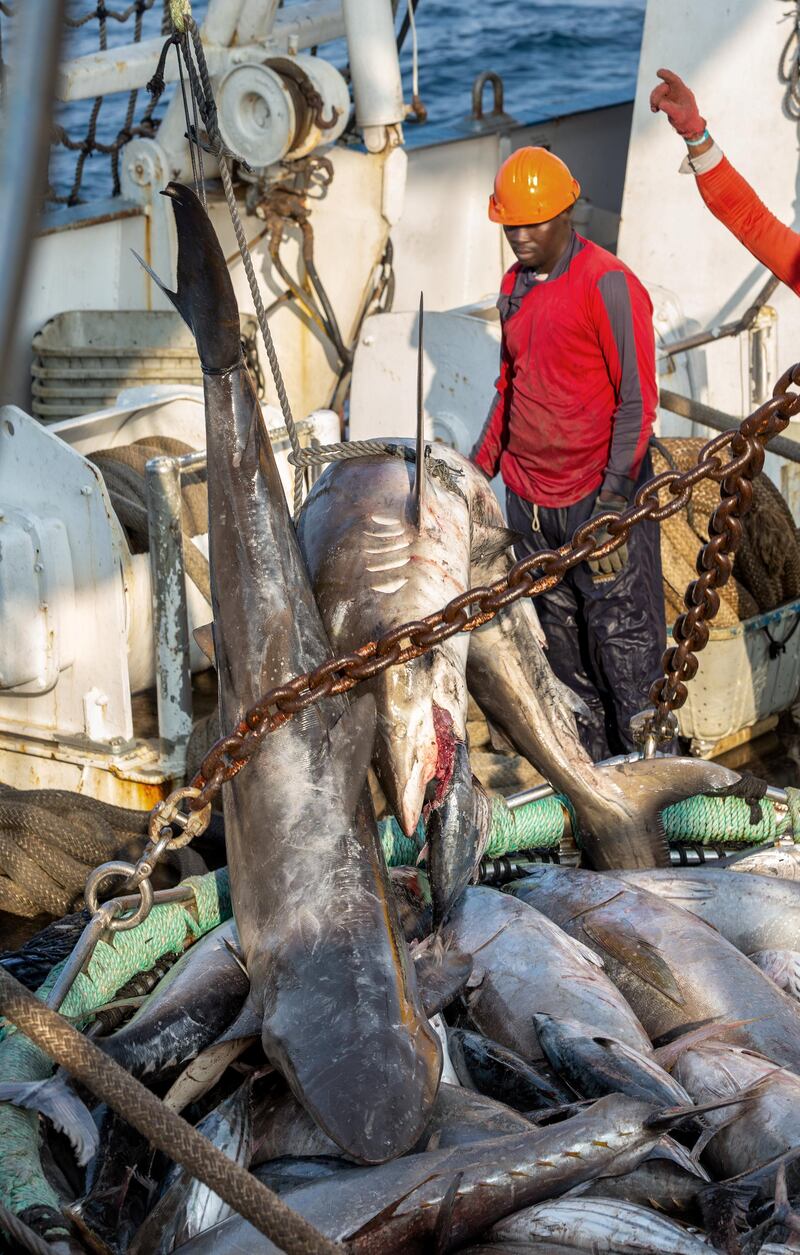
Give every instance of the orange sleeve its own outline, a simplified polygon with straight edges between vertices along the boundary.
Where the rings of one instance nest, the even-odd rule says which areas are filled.
[[[703,199],[710,210],[764,266],[800,296],[800,235],[779,221],[760,200],[753,189],[724,156],[721,162],[712,169],[695,177]]]

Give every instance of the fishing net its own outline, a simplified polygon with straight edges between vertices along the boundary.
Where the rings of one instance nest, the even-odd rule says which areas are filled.
[[[81,901],[84,884],[90,871],[100,863],[116,857],[136,861],[146,843],[149,814],[117,807],[84,795],[60,790],[18,790],[0,783],[0,911],[30,919],[42,913],[60,917]],[[180,876],[205,871],[207,867],[195,850],[169,852],[168,862]],[[176,859],[178,854],[189,853],[189,861]]]
[[[753,479],[753,509],[743,518],[744,537],[735,561],[734,578],[719,591],[722,604],[714,626],[729,627],[765,611],[774,609],[800,596],[800,546],[791,513],[780,492],[764,473]],[[689,506],[661,524],[661,548],[667,619],[671,624],[684,608],[683,595],[688,583],[696,577],[695,564],[699,547],[708,539],[709,520],[720,501],[719,486],[705,479],[696,485]],[[704,442],[701,438],[674,438],[659,441],[652,451],[654,469],[657,474],[670,469],[686,470],[695,463]]]
[[[54,205],[73,205],[120,194],[120,153],[125,144],[134,137],[152,138],[156,133],[160,119],[155,116],[155,101],[142,89],[56,105],[52,134],[51,158],[46,201]],[[169,34],[168,0],[134,0],[109,5],[103,0],[87,7],[86,0],[68,0],[61,52],[61,61]],[[0,108],[3,100],[5,73],[4,45],[11,31],[15,12],[23,0],[0,0]],[[159,104],[166,105],[170,93],[165,93]]]

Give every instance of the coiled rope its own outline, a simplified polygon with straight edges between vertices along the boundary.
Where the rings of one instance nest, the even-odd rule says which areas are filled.
[[[87,796],[63,790],[19,790],[0,783],[0,910],[30,919],[44,912],[60,918],[81,898],[87,875],[102,861],[141,853],[147,837],[149,814],[111,805]],[[206,871],[206,864],[195,850],[170,852],[169,863],[177,869],[180,878]]]
[[[772,800],[763,799],[759,802],[761,817],[751,824],[751,802],[737,797],[696,795],[665,808],[661,815],[668,841],[714,846],[739,844],[760,845],[784,837],[800,843],[800,789],[786,787],[788,813],[780,814]],[[491,830],[485,854],[490,858],[514,853],[521,850],[556,849],[564,837],[566,816],[572,810],[569,801],[563,795],[552,795],[515,808],[509,808],[504,798],[492,798]],[[380,825],[383,850],[389,866],[398,866],[416,863],[424,838],[421,828],[416,841],[405,836],[396,820],[387,818]],[[572,830],[579,837],[573,813]]]

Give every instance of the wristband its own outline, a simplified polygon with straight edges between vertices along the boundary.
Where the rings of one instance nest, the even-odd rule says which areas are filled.
[[[703,133],[699,138],[692,140],[685,138],[686,145],[691,148],[698,146],[710,139],[711,137],[707,128],[703,132]]]

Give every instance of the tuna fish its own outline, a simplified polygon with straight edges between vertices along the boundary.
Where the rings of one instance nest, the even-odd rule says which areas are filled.
[[[573,1102],[574,1095],[556,1079],[552,1079],[541,1069],[536,1069],[514,1051],[478,1033],[462,1028],[448,1029],[448,1043],[451,1059],[461,1085],[491,1097],[518,1110],[528,1112],[556,1107]]]
[[[469,943],[473,956],[473,969],[466,1005],[470,1021],[480,1032],[521,1055],[527,1061],[535,1064],[545,1058],[532,1017],[538,1012],[596,1025],[598,1030],[622,1040],[640,1052],[650,1053],[650,1041],[628,1004],[603,971],[603,965],[587,947],[577,944],[536,909],[487,887],[470,887],[465,891],[442,932],[458,950]]]
[[[594,1033],[589,1026],[537,1013],[534,1020],[539,1040],[548,1060],[559,1076],[569,1084],[577,1095],[584,1098],[595,1098],[616,1092],[666,1105],[683,1105],[691,1103],[692,1097],[651,1057],[634,1050],[623,1042]]]
[[[616,1199],[577,1197],[546,1202],[523,1210],[496,1225],[491,1236],[511,1244],[527,1241],[567,1244],[568,1249],[587,1252],[592,1255],[708,1255],[709,1248],[704,1240],[673,1221],[648,1208]],[[513,1245],[508,1245],[509,1255],[516,1249]]]
[[[662,1213],[697,1223],[702,1219],[701,1196],[710,1180],[708,1173],[694,1160],[681,1144],[667,1135],[659,1141],[644,1161],[630,1172],[621,1175],[600,1177],[584,1186],[578,1187],[573,1193],[585,1197],[614,1198],[654,1208]]]
[[[620,877],[689,911],[710,924],[738,949],[747,954],[772,947],[793,950],[800,949],[800,883],[743,873],[735,876],[721,868],[701,867],[683,871],[651,871],[623,873]]]
[[[792,950],[780,950],[767,949],[753,952],[747,957],[782,990],[797,1001],[800,1001],[800,952]]]
[[[672,1069],[674,1075],[698,1103],[707,1103],[719,1098],[727,1099],[747,1091],[747,1103],[707,1114],[705,1120],[712,1135],[702,1153],[706,1165],[716,1177],[730,1177],[748,1172],[800,1146],[800,1078],[761,1055],[721,1041],[710,1040],[681,1052]],[[789,1170],[795,1186],[800,1179],[795,1164]]]
[[[570,798],[579,822],[583,850],[595,869],[669,867],[669,852],[659,811],[682,798],[734,782],[739,777],[720,765],[695,759],[660,758],[597,769],[580,743],[574,718],[574,701],[553,674],[541,646],[542,634],[532,601],[526,597],[504,608],[494,619],[471,633],[467,677],[469,690],[489,719],[503,732],[515,749],[532,763],[554,787]],[[472,467],[470,494],[473,529],[473,583],[483,585],[503,578],[514,560],[510,552],[496,542],[503,519],[486,477]]]
[[[169,1255],[196,1235],[214,1226],[232,1214],[232,1208],[221,1200],[215,1193],[185,1170],[174,1167],[167,1176],[160,1199],[147,1218],[128,1249],[131,1255]],[[249,1165],[252,1148],[252,1083],[249,1079],[198,1124],[198,1131],[242,1168]]]
[[[184,1064],[216,1039],[239,1013],[249,992],[250,982],[238,952],[238,940],[233,919],[217,927],[196,943],[177,961],[126,1025],[98,1043],[105,1052],[134,1076],[158,1075],[167,1069]]]
[[[354,1158],[373,1163],[400,1154],[419,1138],[435,1096],[441,1063],[440,1049],[422,1010],[389,885],[365,783],[374,740],[374,700],[364,696],[350,706],[341,698],[327,699],[264,738],[250,763],[224,789],[225,827],[234,913],[265,1053],[326,1133]],[[325,661],[331,654],[286,505],[281,482],[250,377],[242,359],[237,305],[222,250],[202,206],[190,190],[172,182],[165,191],[173,205],[178,237],[178,290],[167,294],[194,333],[204,374],[209,493],[209,533],[214,634],[222,727],[233,729],[265,690]]]
[[[797,846],[783,842],[781,844],[764,850],[758,850],[745,858],[739,859],[731,866],[731,870],[767,876],[771,876],[787,880],[800,880],[800,850]]]
[[[562,867],[544,865],[507,887],[517,898],[537,908],[601,957],[608,973],[636,1013],[652,1039],[681,1032],[714,1019],[739,1022],[728,1034],[736,1044],[758,1051],[795,1071],[800,1070],[800,1009],[734,947],[705,922],[665,900],[610,875]]]

